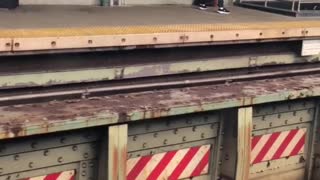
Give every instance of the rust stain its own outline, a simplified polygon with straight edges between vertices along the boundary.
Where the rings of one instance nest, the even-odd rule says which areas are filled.
[[[118,180],[119,178],[119,170],[118,166],[119,168],[119,164],[118,153],[119,155],[118,149],[117,147],[113,147],[113,167],[109,167],[107,168],[112,169],[113,175],[113,180]]]
[[[79,117],[84,117],[93,118],[100,114],[117,114],[120,122],[126,122],[131,120],[134,112],[140,112],[146,118],[156,118],[170,115],[174,107],[186,107],[195,106],[194,111],[204,111],[205,104],[219,103],[229,101],[236,101],[248,105],[254,103],[257,96],[291,91],[293,92],[303,90],[302,94],[295,95],[293,98],[303,98],[311,96],[314,92],[311,92],[310,87],[320,87],[320,74],[301,76],[263,80],[259,80],[244,82],[231,82],[224,84],[209,85],[176,89],[171,89],[124,94],[106,96],[92,99],[70,100],[21,105],[0,107],[0,128],[12,136],[17,136],[25,134],[25,126],[38,124],[47,131],[49,127],[57,122],[70,121],[75,120]],[[89,123],[89,119],[86,123]]]

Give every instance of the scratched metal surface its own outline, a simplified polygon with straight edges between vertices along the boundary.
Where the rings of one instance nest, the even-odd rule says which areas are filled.
[[[254,80],[247,82],[237,82],[225,84],[193,87],[189,88],[163,90],[113,95],[88,99],[61,101],[57,101],[46,103],[10,106],[0,108],[0,139],[11,138],[19,136],[24,136],[74,129],[131,121],[191,113],[257,104],[318,96],[320,95],[320,74],[304,76],[298,76],[265,80]]]

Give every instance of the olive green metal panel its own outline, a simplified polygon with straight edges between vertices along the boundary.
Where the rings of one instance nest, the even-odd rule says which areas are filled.
[[[250,179],[264,179],[268,177],[272,178],[276,173],[279,178],[283,178],[287,177],[287,172],[294,171],[300,169],[302,170],[294,176],[289,176],[293,179],[303,179],[304,177],[308,177],[308,169],[312,160],[312,154],[313,142],[313,131],[317,109],[316,102],[310,99],[309,100],[287,101],[276,103],[259,105],[254,107],[252,140],[253,148],[251,151],[251,156]],[[281,154],[288,154],[288,156],[281,156]]]
[[[46,136],[38,136],[19,139],[2,141],[0,153],[0,180],[22,179],[27,178],[36,177],[73,170],[76,172],[75,176],[77,180],[91,180],[96,179],[97,174],[96,170],[98,166],[96,160],[98,155],[97,150],[99,146],[99,131],[89,130],[81,130],[79,131],[69,132],[45,135]]]

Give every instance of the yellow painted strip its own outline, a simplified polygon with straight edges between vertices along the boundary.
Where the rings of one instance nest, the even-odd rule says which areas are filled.
[[[101,27],[74,28],[54,28],[32,29],[0,29],[0,38],[21,38],[44,37],[57,37],[80,36],[107,35],[141,34],[164,33],[191,32],[197,32],[218,31],[241,30],[258,30],[283,29],[306,28],[320,28],[320,21],[293,21],[291,22],[277,22],[255,23],[238,23],[228,24],[224,23],[216,24],[192,24],[170,25],[162,25],[140,26],[135,26]]]

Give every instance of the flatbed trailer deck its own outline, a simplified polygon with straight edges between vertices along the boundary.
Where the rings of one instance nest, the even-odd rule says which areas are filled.
[[[203,43],[207,44],[245,42],[252,41],[270,41],[314,38],[320,36],[320,23],[319,18],[297,18],[289,17],[236,7],[231,8],[233,16],[222,16],[215,13],[213,9],[203,12],[189,6],[155,6],[106,8],[98,7],[68,6],[66,7],[60,6],[24,6],[14,10],[4,10],[0,11],[0,52],[6,54],[30,51],[37,52],[61,50],[72,50],[80,49],[90,51],[101,48],[118,48],[168,46],[177,46]]]

